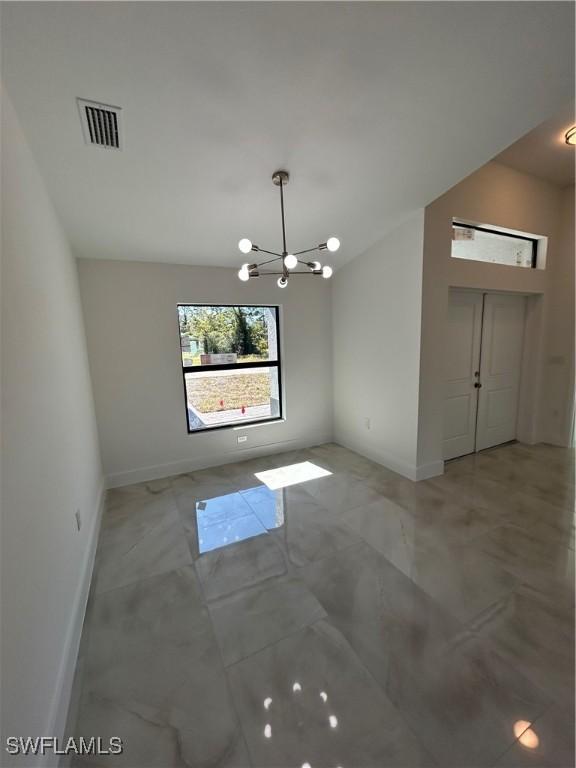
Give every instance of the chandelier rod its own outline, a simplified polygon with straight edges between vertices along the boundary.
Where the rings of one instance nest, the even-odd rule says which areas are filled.
[[[282,178],[280,178],[280,184],[281,210],[282,224],[283,246],[283,256],[287,255],[286,239],[285,226],[284,199],[283,198],[283,185],[284,183]]]

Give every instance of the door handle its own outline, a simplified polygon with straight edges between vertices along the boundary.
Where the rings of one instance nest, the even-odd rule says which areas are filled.
[[[475,388],[481,388],[482,386],[483,385],[479,382],[475,382],[474,385]]]

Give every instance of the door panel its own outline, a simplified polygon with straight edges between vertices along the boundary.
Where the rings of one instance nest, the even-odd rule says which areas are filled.
[[[482,386],[479,392],[476,446],[476,450],[481,450],[516,438],[518,403],[525,320],[525,297],[500,294],[486,294],[484,300],[484,309],[482,335],[482,348],[480,368],[480,381]]]
[[[446,354],[446,367],[447,373],[444,406],[443,454],[445,460],[473,452],[475,448],[475,436],[477,405],[477,389],[473,387],[477,379],[475,372],[479,371],[480,346],[482,322],[482,294],[460,291],[450,291],[448,314]]]

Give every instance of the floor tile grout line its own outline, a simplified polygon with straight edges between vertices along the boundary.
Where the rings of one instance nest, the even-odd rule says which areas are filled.
[[[225,668],[229,670],[261,653],[270,649],[289,638],[294,636],[304,631],[308,628],[313,626],[319,622],[326,620],[328,615],[322,605],[322,609],[325,614],[323,617],[314,619],[312,622],[304,624],[298,627],[279,638],[272,641],[264,646],[229,664]]]
[[[137,584],[141,584],[156,579],[162,578],[170,574],[179,572],[188,568],[193,568],[193,562],[191,562],[186,564],[175,567],[171,567],[166,570],[135,579],[125,584],[121,584],[102,591],[96,591],[94,597],[97,599],[104,595],[108,595],[113,592],[124,589],[127,589]]]
[[[319,623],[323,621],[329,624],[342,637],[358,664],[372,681],[377,688],[390,704],[423,750],[432,760],[435,766],[440,767],[440,765],[427,746],[421,739],[416,731],[410,722],[387,693],[385,689],[359,655],[357,651],[345,635],[332,621],[328,613],[325,618],[317,621],[313,624]]]
[[[246,735],[232,691],[231,683],[225,663],[223,655],[214,625],[214,622],[210,611],[206,603],[206,611],[214,644],[215,644],[226,682],[226,688],[229,700],[235,714],[237,726],[239,728],[245,748],[250,760],[250,768],[252,768],[254,760],[252,753],[249,747]],[[202,584],[199,585],[204,596]]]

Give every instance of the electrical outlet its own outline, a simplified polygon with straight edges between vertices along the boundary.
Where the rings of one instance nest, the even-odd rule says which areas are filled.
[[[368,431],[369,430],[371,429],[371,420],[369,417],[365,417],[364,422],[365,427]]]
[[[247,441],[247,436],[245,435],[241,436],[238,436],[237,441],[239,443],[243,443]]]
[[[75,513],[75,518],[76,522],[77,530],[80,531],[82,525],[81,514],[79,509],[77,509]]]

